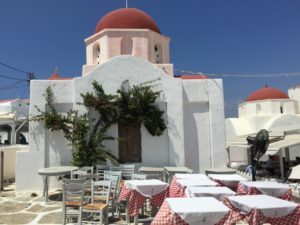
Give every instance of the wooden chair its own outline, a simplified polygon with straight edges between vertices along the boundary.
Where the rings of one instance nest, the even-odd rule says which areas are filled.
[[[91,203],[87,204],[83,206],[83,214],[88,213],[89,215],[81,222],[88,223],[96,224],[100,224],[102,225],[104,220],[104,224],[108,225],[108,211],[109,201],[111,190],[111,181],[95,181],[91,180],[92,191],[91,194]],[[97,221],[97,217],[99,217],[99,221]]]
[[[131,180],[132,178],[132,176],[135,171],[135,164],[121,164],[121,168],[122,174],[123,179]]]
[[[81,225],[82,223],[82,208],[85,203],[84,198],[84,180],[82,179],[64,179],[63,182],[63,205],[62,209],[63,219],[63,223],[61,224],[65,225],[67,220],[67,219],[72,220],[73,217],[77,217],[77,223]]]
[[[109,166],[107,165],[96,165],[96,174],[98,175],[98,179],[101,180],[105,179],[104,178],[104,172],[105,170],[109,170]]]
[[[104,174],[104,180],[107,180],[111,181],[112,184],[111,187],[110,202],[111,207],[112,211],[112,217],[114,217],[114,213],[116,209],[116,203],[120,190],[120,176]]]
[[[132,178],[134,180],[143,180],[147,179],[148,175],[146,174],[139,174],[133,173]]]
[[[85,167],[80,167],[79,170],[84,171],[86,171],[87,174],[93,174],[94,172],[93,166],[83,166]]]

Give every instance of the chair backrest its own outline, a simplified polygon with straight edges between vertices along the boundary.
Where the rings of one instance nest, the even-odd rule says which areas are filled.
[[[113,195],[114,198],[119,192],[120,184],[120,177],[115,175],[112,175],[104,174],[104,180],[107,180],[111,181],[111,192]]]
[[[92,181],[92,203],[94,203],[94,200],[101,199],[101,201],[103,201],[107,204],[108,204],[111,191],[112,181],[108,180],[103,180],[101,181]]]
[[[83,166],[85,167],[80,167],[79,170],[84,171],[86,171],[86,173],[91,174],[93,174],[93,169],[94,171],[93,166]]]
[[[76,206],[81,208],[83,204],[84,196],[84,180],[82,179],[64,179],[63,182],[63,206]]]
[[[98,175],[98,179],[101,180],[103,180],[104,176],[104,172],[105,170],[109,170],[109,166],[107,165],[96,165],[96,174]]]
[[[139,174],[133,173],[132,178],[134,180],[143,180],[147,179],[147,174]]]
[[[122,176],[122,171],[111,171],[105,170],[104,172],[104,176],[106,173],[106,175],[110,175],[119,176],[121,180]]]
[[[75,171],[71,171],[71,179],[77,179],[81,178],[81,176],[86,174],[88,172],[81,170],[73,170]]]
[[[132,178],[132,176],[135,171],[135,164],[121,164],[122,176],[123,178],[131,180]]]
[[[121,166],[110,166],[110,170],[113,171],[122,171],[122,170]]]

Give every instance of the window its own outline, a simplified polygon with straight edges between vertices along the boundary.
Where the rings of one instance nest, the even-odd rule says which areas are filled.
[[[283,110],[284,112],[283,107],[281,104],[280,109],[280,113],[283,114]]]
[[[260,103],[259,105],[258,103],[256,106],[256,115],[260,115],[262,110],[261,107]]]
[[[141,137],[140,128],[141,128],[140,124],[135,125],[131,125],[129,126],[120,124],[118,125],[119,141],[119,161],[122,163],[133,163],[140,162],[142,161],[141,152],[142,152],[141,145]]]
[[[156,44],[154,47],[154,57],[155,63],[159,64],[162,63],[161,50],[161,49],[160,45]]]
[[[133,42],[131,38],[127,37],[126,37],[122,39],[121,42],[121,55],[132,55],[133,49]]]
[[[100,62],[100,45],[97,43],[96,43],[93,48],[93,64],[99,64]]]

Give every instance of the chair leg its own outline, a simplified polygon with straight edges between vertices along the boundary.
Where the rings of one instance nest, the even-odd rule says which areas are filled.
[[[105,225],[108,225],[108,208],[106,208],[104,212],[105,212]]]
[[[114,218],[115,204],[113,200],[111,204],[112,210],[112,218]]]
[[[63,225],[66,225],[66,216],[65,207],[63,207],[62,211],[62,215],[63,219],[62,217],[63,221]]]

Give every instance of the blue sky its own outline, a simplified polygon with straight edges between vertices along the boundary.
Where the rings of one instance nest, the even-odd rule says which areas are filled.
[[[171,38],[171,62],[176,70],[188,70],[210,74],[248,74],[287,73],[300,72],[300,0],[294,0],[197,0],[128,0],[130,7],[141,9],[150,15],[157,23],[163,34]],[[59,67],[59,73],[63,76],[69,77],[80,76],[82,66],[85,62],[85,46],[83,40],[93,34],[96,25],[99,19],[107,13],[115,9],[125,7],[125,0],[0,0],[0,62],[4,63],[29,72],[35,72],[37,79],[46,79],[52,74],[55,67]],[[236,116],[238,103],[242,102],[251,93],[267,84],[287,92],[288,88],[300,83],[300,76],[292,77],[287,76],[278,78],[251,78],[223,77],[226,116]],[[0,99],[7,99],[19,97],[29,97],[26,89],[26,81],[15,84],[16,80],[10,80],[0,77]],[[14,78],[25,79],[27,75],[0,66],[0,74]],[[13,89],[4,89],[12,86],[17,87]]]

